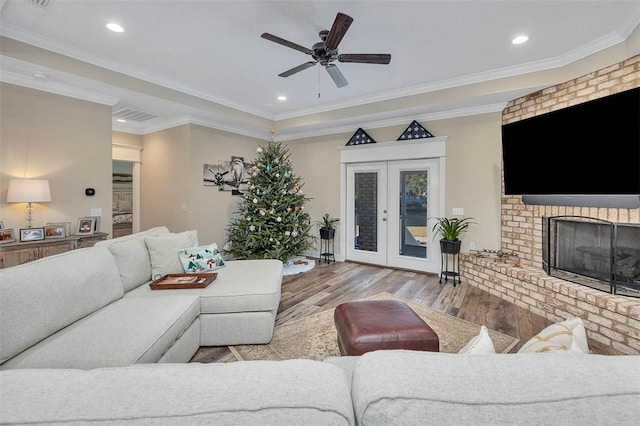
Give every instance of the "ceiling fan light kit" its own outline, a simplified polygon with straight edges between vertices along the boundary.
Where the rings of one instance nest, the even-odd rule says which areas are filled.
[[[296,50],[311,56],[314,61],[309,61],[283,72],[278,75],[281,77],[288,77],[313,66],[317,64],[323,65],[338,88],[348,85],[347,80],[333,61],[349,63],[389,64],[391,59],[391,54],[339,54],[338,46],[352,23],[354,19],[349,16],[339,12],[336,16],[330,30],[323,30],[318,33],[321,41],[314,44],[311,49],[305,47],[269,33],[263,33],[261,37],[268,40]]]

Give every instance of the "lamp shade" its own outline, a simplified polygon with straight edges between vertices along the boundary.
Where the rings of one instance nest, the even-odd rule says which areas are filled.
[[[7,202],[50,202],[51,198],[50,189],[48,180],[28,179],[11,179],[9,182],[7,197]]]

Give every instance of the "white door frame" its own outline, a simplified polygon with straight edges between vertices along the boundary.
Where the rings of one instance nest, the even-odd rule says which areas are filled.
[[[438,190],[440,197],[438,211],[433,213],[440,217],[444,216],[445,194],[445,162],[447,137],[435,137],[416,140],[391,142],[339,147],[340,153],[340,217],[342,222],[346,223],[347,213],[347,164],[385,161],[400,160],[429,159],[437,159],[439,164]],[[347,251],[347,233],[345,227],[339,227],[340,260],[345,260]],[[433,249],[431,258],[437,255]],[[439,247],[436,248],[439,254]]]

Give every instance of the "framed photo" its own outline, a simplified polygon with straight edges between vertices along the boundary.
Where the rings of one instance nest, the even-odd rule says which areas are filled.
[[[76,234],[81,235],[89,235],[94,233],[95,221],[95,217],[85,217],[83,218],[79,218],[78,223]]]
[[[44,228],[45,239],[47,239],[64,238],[66,235],[66,231],[64,226],[50,225],[46,225]]]
[[[14,242],[16,241],[15,234],[13,229],[6,229],[2,228],[4,229],[0,229],[0,244],[5,243]]]
[[[28,228],[20,229],[20,241],[24,242],[31,241],[44,240],[44,227],[38,228]]]
[[[55,222],[51,223],[51,222],[46,224],[45,228],[48,227],[64,227],[65,231],[65,237],[67,237],[71,235],[70,230],[71,222]],[[45,233],[45,239],[46,237],[46,231]]]
[[[93,233],[95,233],[99,232],[100,225],[100,221],[101,217],[99,216],[90,216],[88,217],[84,217],[79,219],[82,220],[93,220]]]

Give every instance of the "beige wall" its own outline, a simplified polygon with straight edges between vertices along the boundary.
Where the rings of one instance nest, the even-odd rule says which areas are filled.
[[[140,222],[142,230],[157,226],[167,226],[172,232],[179,232],[191,229],[188,207],[191,198],[189,185],[190,163],[190,124],[152,133],[143,137],[143,145],[140,183],[141,187],[141,201]],[[183,212],[183,205],[187,205],[187,210]]]
[[[102,208],[103,217],[109,217],[111,210],[111,107],[4,83],[0,83],[0,219],[6,227],[16,229],[26,227],[25,212],[27,206],[23,203],[6,203],[8,181],[12,178],[35,178],[48,179],[50,183],[52,202],[33,204],[33,226],[42,226],[48,222],[58,222],[69,221],[73,232],[79,217],[89,216],[91,208]],[[111,220],[102,220],[101,231],[111,233]],[[96,188],[96,195],[90,198],[84,194],[87,187]]]
[[[245,162],[253,162],[257,156],[256,149],[259,144],[267,144],[267,142],[196,125],[192,125],[191,132],[191,152],[189,186],[192,197],[189,209],[192,226],[198,230],[199,239],[201,244],[215,243],[222,249],[226,239],[226,228],[232,215],[236,212],[238,196],[232,195],[232,191],[219,191],[217,186],[203,186],[203,164],[216,164],[220,161],[230,161],[231,156],[243,157]]]
[[[153,133],[143,137],[143,144],[141,174],[141,229],[164,225],[174,232],[179,232],[192,229],[198,230],[199,242],[205,244],[215,242],[220,248],[224,245],[226,238],[225,228],[237,206],[237,197],[229,191],[219,191],[217,186],[203,186],[203,164],[216,164],[220,161],[229,161],[232,156],[244,157],[246,162],[254,161],[259,140],[237,135],[200,126],[190,124]]]
[[[143,139],[142,135],[131,134],[127,133],[114,131],[112,134],[112,143],[115,144],[135,146],[143,146]]]
[[[448,136],[446,151],[446,166],[445,211],[447,216],[451,216],[452,207],[462,207],[466,216],[473,216],[479,225],[472,226],[463,239],[463,250],[468,250],[468,243],[473,240],[478,248],[498,249],[500,245],[500,180],[501,154],[500,135],[501,113],[495,113],[420,123],[435,136]],[[340,157],[338,147],[344,146],[353,134],[349,133],[289,142],[295,172],[305,180],[305,194],[312,199],[309,203],[308,210],[313,220],[318,220],[326,212],[338,218],[340,213]],[[365,129],[369,135],[379,143],[395,141],[411,122],[405,125],[370,130]]]

